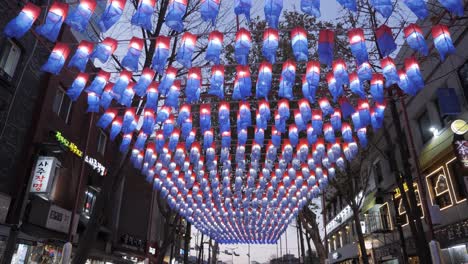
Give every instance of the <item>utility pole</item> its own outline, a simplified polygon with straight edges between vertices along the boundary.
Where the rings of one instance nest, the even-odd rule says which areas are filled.
[[[302,224],[300,220],[298,218],[297,221],[298,226],[297,226],[299,234],[300,244],[301,251],[302,263],[306,263],[305,260],[305,249],[303,233],[302,228]]]

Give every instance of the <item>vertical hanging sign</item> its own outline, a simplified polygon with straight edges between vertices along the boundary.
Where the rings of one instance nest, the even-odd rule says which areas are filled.
[[[54,157],[40,156],[37,160],[33,173],[33,177],[30,188],[30,193],[48,193],[52,186],[53,181],[55,177],[55,170],[57,166],[58,160]]]

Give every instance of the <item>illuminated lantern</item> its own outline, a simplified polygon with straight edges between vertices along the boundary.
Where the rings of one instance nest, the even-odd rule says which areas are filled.
[[[255,133],[254,138],[255,142],[259,144],[262,148],[264,144],[264,140],[265,136],[264,133],[264,129],[256,127],[258,128],[255,129]]]
[[[96,1],[94,0],[80,0],[80,2],[73,11],[71,11],[70,15],[66,17],[65,23],[67,24],[73,29],[79,32],[84,32],[86,29],[92,15],[96,7]]]
[[[138,71],[138,67],[140,55],[141,55],[144,43],[143,39],[135,37],[133,37],[130,41],[129,47],[126,56],[123,58],[121,62],[122,66],[127,68],[130,70],[134,71]]]
[[[317,17],[317,18],[321,16],[320,9],[320,0],[301,0],[301,11],[309,15]]]
[[[5,37],[13,38],[21,38],[28,31],[29,31],[41,12],[41,8],[29,2],[23,7],[23,8],[19,14],[7,24],[4,30]]]
[[[351,117],[353,124],[355,130],[357,131],[359,128],[364,127],[361,124],[360,115],[359,117],[359,112],[358,111],[354,112],[351,116]]]
[[[388,87],[393,84],[397,84],[399,80],[398,74],[396,68],[394,61],[389,57],[382,59],[381,62],[382,72],[385,78],[386,82],[385,86]]]
[[[210,88],[208,92],[208,94],[213,95],[221,99],[224,99],[224,66],[222,65],[216,65],[214,66],[213,66],[211,71]]]
[[[237,135],[238,140],[238,144],[241,145],[245,145],[247,142],[247,130],[245,129],[238,129],[238,137]]]
[[[348,33],[348,35],[351,51],[353,55],[356,59],[357,65],[360,65],[365,62],[368,61],[368,54],[365,42],[364,31],[360,28],[354,28],[356,29],[351,29]]]
[[[399,70],[398,72],[399,80],[398,84],[399,88],[405,92],[405,93],[413,96],[416,95],[417,91],[418,90],[414,88],[413,84],[409,79],[405,71],[403,70]]]
[[[130,83],[125,89],[122,94],[119,101],[120,104],[127,107],[131,107],[132,101],[135,94],[133,87],[134,87],[134,83]]]
[[[116,82],[113,88],[114,98],[115,98],[118,100],[119,100],[125,90],[130,83],[132,77],[132,73],[128,71],[124,70],[123,69],[120,73],[119,77]]]
[[[210,147],[213,143],[214,137],[213,130],[211,129],[204,132],[203,144],[203,147],[205,150]]]
[[[275,63],[276,59],[276,55],[278,47],[278,42],[279,38],[278,31],[275,29],[269,28],[264,31],[263,35],[262,52],[263,56],[271,63]]]
[[[238,16],[242,14],[246,17],[247,21],[250,22],[250,15],[252,4],[252,0],[235,0],[234,3],[234,11],[237,17]]]
[[[250,32],[246,29],[245,28],[241,28],[236,34],[235,49],[235,58],[238,64],[244,65],[248,65],[248,60],[250,49],[252,45],[252,40]]]
[[[165,122],[169,117],[171,112],[171,108],[166,106],[162,106],[157,113],[156,122],[159,123]]]
[[[138,136],[134,145],[134,148],[140,150],[142,150],[144,147],[145,143],[148,138],[148,135],[142,131],[141,131]]]
[[[337,0],[337,2],[345,8],[349,9],[351,11],[356,12],[357,10],[356,0]]]
[[[326,77],[328,85],[328,89],[330,93],[333,97],[333,101],[336,102],[339,97],[343,94],[343,90],[342,85],[338,84],[334,74],[331,72],[329,72]]]
[[[127,151],[128,150],[132,140],[133,135],[134,134],[131,133],[123,135],[122,140],[122,141],[119,147],[119,151],[122,152],[122,153]]]
[[[173,131],[174,131],[175,125],[174,117],[171,115],[164,123],[162,128],[163,134],[165,138],[169,138]]]
[[[219,124],[219,128],[221,133],[228,131],[230,131],[230,126],[231,128],[230,121],[230,107],[229,103],[225,102],[221,102],[219,106],[218,116]]]
[[[346,143],[343,144],[343,152],[347,160],[350,161],[354,159],[358,153],[359,152],[357,144],[353,140],[352,142]]]
[[[133,15],[131,20],[131,24],[133,25],[142,27],[144,29],[151,31],[152,29],[152,14],[154,13],[155,9],[155,5],[156,1],[154,0],[139,0],[139,2],[134,14]]]
[[[296,127],[299,132],[305,130],[306,130],[306,123],[303,118],[300,111],[298,110],[294,110],[294,116]]]
[[[409,24],[404,30],[404,33],[407,44],[414,50],[422,54],[422,55],[427,56],[429,50],[424,38],[423,33],[420,27],[416,24],[411,23],[413,24]]]
[[[332,125],[329,123],[325,123],[323,126],[323,131],[325,140],[330,143],[335,141],[336,140],[334,131]]]
[[[290,60],[287,60],[283,65],[280,81],[280,85],[279,89],[278,96],[283,98],[292,99],[293,97],[293,91],[292,89],[295,83],[296,69],[296,63]]]
[[[319,36],[318,51],[319,59],[321,63],[332,67],[332,63],[334,55],[334,40],[335,36],[333,31],[325,29],[326,30],[320,30]]]
[[[337,88],[341,89],[342,87],[340,86],[344,85],[348,85],[349,83],[349,76],[347,70],[346,64],[343,59],[339,59],[333,62],[333,74],[336,80],[336,85],[338,86]]]
[[[368,80],[369,82],[372,78],[373,71],[369,63],[367,62],[365,62],[358,66],[357,72],[358,76],[361,81]]]
[[[365,98],[366,95],[362,84],[357,73],[354,72],[350,74],[350,85],[349,87],[352,92],[362,98]]]
[[[321,110],[322,110],[323,115],[325,116],[333,114],[334,110],[329,101],[326,97],[322,97],[319,101],[319,105]]]
[[[270,108],[268,101],[264,100],[262,100],[259,102],[259,106],[258,109],[259,113],[262,118],[263,119],[268,122],[269,121],[271,117],[271,113]]]
[[[194,52],[197,39],[197,36],[192,34],[189,32],[185,32],[182,37],[182,38],[181,44],[177,52],[176,57],[177,61],[185,67],[187,68],[191,68],[192,62],[192,57]]]
[[[107,110],[109,107],[111,103],[114,98],[113,91],[112,93],[112,88],[114,85],[115,84],[110,82],[105,86],[104,90],[101,95],[100,102],[101,107],[105,110]]]
[[[117,47],[117,42],[115,39],[107,37],[102,42],[95,45],[93,52],[91,54],[90,58],[93,59],[98,59],[100,62],[105,63],[109,60],[110,56],[113,54]]]
[[[455,53],[455,49],[448,27],[445,25],[437,25],[432,27],[432,35],[434,40],[434,44],[439,53],[441,60],[444,61],[447,56]]]
[[[124,7],[125,9],[126,0],[109,0],[107,5],[98,23],[99,29],[103,32],[105,32],[110,28],[119,20],[123,13]]]
[[[312,111],[309,102],[306,100],[308,99],[300,99],[298,102],[298,106],[304,122],[306,124],[311,120],[312,116]]]
[[[91,112],[95,113],[99,112],[99,96],[96,94],[91,92],[89,93],[88,94],[88,105],[87,112]]]
[[[155,146],[157,153],[161,154],[163,151],[163,150],[165,143],[165,139],[163,134],[162,131],[157,131],[156,133],[155,142]]]
[[[158,88],[159,84],[156,82],[152,82],[148,87],[146,93],[146,103],[145,107],[152,110],[157,111],[158,98],[159,96],[158,92]]]
[[[403,0],[403,1],[408,8],[420,19],[425,19],[428,15],[428,10],[426,4],[427,3],[423,0]]]
[[[282,154],[282,158],[288,163],[292,160],[293,152],[293,148],[298,142],[298,138],[297,131],[290,127],[289,132],[290,136],[292,135],[293,138],[285,139],[283,141]],[[294,143],[292,142],[293,140],[294,142]],[[296,143],[295,145],[293,144]]]
[[[201,77],[201,69],[198,67],[193,67],[195,68],[191,68],[188,72],[186,88],[186,98],[188,103],[193,103],[197,102],[200,98]]]
[[[204,21],[208,21],[211,20],[212,24],[215,25],[217,16],[219,11],[220,4],[220,0],[202,0],[201,3],[200,10],[201,16]]]
[[[378,129],[382,128],[383,122],[383,118],[379,117],[377,113],[373,110],[371,112],[371,124],[374,130],[378,130]]]
[[[96,126],[102,128],[102,129],[106,129],[112,122],[117,115],[117,110],[107,110],[100,118],[96,124]]]
[[[211,108],[209,104],[202,104],[200,107],[200,125],[201,133],[204,134],[204,132],[210,129],[211,129]]]
[[[122,118],[120,117],[116,117],[112,123],[110,131],[110,139],[113,141],[120,132],[122,128]]]
[[[272,144],[276,147],[280,147],[281,145],[281,133],[276,127],[272,127],[272,135],[271,133],[272,140],[271,138]]]
[[[181,127],[182,137],[185,138],[187,137],[192,130],[193,128],[193,124],[191,116],[190,117],[183,121],[184,122],[180,125]]]
[[[351,126],[347,123],[343,123],[341,128],[341,132],[343,140],[346,142],[352,142],[353,140],[353,136]]]
[[[36,28],[36,32],[47,39],[52,42],[56,41],[61,28],[64,21],[67,16],[69,6],[67,4],[59,2],[54,2],[50,7],[48,12],[44,23]]]
[[[296,61],[307,61],[308,59],[308,49],[307,36],[307,32],[301,27],[297,27],[292,30],[291,34],[292,48]]]
[[[159,90],[160,94],[165,96],[166,95],[173,84],[175,80],[177,73],[178,70],[175,68],[171,66],[169,67],[168,67],[165,74],[162,78],[159,86]]]
[[[154,54],[152,60],[152,68],[160,74],[162,75],[164,72],[165,67],[169,54],[170,38],[166,36],[159,36],[156,38],[155,49]]]
[[[439,0],[439,1],[444,7],[446,9],[450,12],[453,13],[458,16],[463,16],[464,12],[464,2],[461,0]]]
[[[58,75],[63,67],[66,60],[69,54],[70,50],[67,44],[63,43],[56,43],[46,63],[42,65],[41,70],[40,68],[41,71],[48,72],[53,74]]]
[[[181,126],[183,122],[189,118],[190,118],[191,114],[191,105],[189,104],[183,104],[180,109],[179,112],[177,119],[177,125],[180,126]]]
[[[79,73],[68,90],[67,89],[67,94],[72,101],[76,101],[80,95],[86,85],[87,81],[88,81],[89,75],[85,73]]]
[[[265,18],[269,27],[274,28],[278,28],[279,18],[281,14],[283,7],[283,0],[265,0],[264,7]]]
[[[234,85],[233,99],[238,100],[245,100],[246,98],[251,96],[251,89],[252,85],[251,80],[251,76],[249,66],[245,66],[239,65],[236,68],[237,72]]]
[[[341,113],[339,109],[335,109],[333,114],[330,117],[330,122],[332,126],[333,130],[338,131],[342,128],[342,120]]]
[[[377,40],[377,44],[379,48],[380,52],[383,57],[387,57],[388,56],[397,49],[397,46],[393,38],[392,32],[390,28],[385,25],[381,25],[383,26],[378,27],[376,31]]]
[[[170,0],[168,6],[167,13],[165,19],[165,23],[168,27],[177,32],[182,32],[184,28],[183,22],[183,18],[186,12],[187,6],[187,0]]]
[[[251,117],[251,113],[249,103],[245,102],[241,102],[239,105],[238,119],[237,124],[237,129],[246,129],[250,126],[252,125]]]
[[[69,62],[68,67],[75,67],[82,72],[84,72],[86,67],[86,65],[90,57],[90,53],[92,52],[93,48],[93,43],[92,43],[88,41],[85,40],[81,41],[73,57],[71,58]]]
[[[257,99],[261,99],[262,98],[267,99],[271,88],[272,76],[272,65],[265,61],[261,63],[259,70],[256,87],[256,95]]]
[[[317,139],[317,135],[315,134],[313,126],[310,123],[307,127],[307,140],[310,145],[316,143]]]
[[[314,103],[315,101],[315,97],[316,91],[318,87],[320,79],[320,66],[319,62],[315,61],[311,61],[307,63],[306,72],[306,73],[303,77],[303,81],[302,88],[303,96],[309,100],[309,102]]]
[[[365,148],[367,146],[368,142],[366,132],[367,134],[367,132],[366,128],[362,128],[357,131],[357,134],[361,147]]]
[[[93,92],[99,95],[101,95],[110,77],[110,73],[103,70],[100,70],[96,76],[93,81],[86,90],[90,92]],[[123,86],[122,91],[123,91],[128,84],[128,80]]]
[[[322,116],[322,112],[319,110],[312,110],[312,125],[313,131],[315,135],[319,135],[322,133],[323,121]]]
[[[424,87],[424,80],[421,73],[418,62],[417,62],[416,58],[412,57],[410,57],[405,59],[405,63],[404,63],[407,76],[411,82],[415,91],[414,94],[415,94],[421,89]]]
[[[128,109],[125,113],[123,118],[122,125],[122,132],[125,134],[132,132],[136,127],[135,116],[135,110],[133,109]]]
[[[222,133],[222,148],[229,148],[231,144],[231,132],[227,131],[226,131]]]
[[[370,89],[370,93],[375,101],[380,102],[382,102],[384,99],[384,91],[383,76],[380,74],[374,74],[372,79],[371,82]]]
[[[220,56],[223,45],[223,40],[224,38],[222,33],[218,31],[215,30],[210,33],[208,39],[208,45],[205,54],[205,59],[212,62],[216,65],[220,64]],[[217,0],[206,0],[206,2],[211,1],[219,1]]]
[[[165,105],[171,107],[175,109],[177,109],[179,105],[179,100],[181,81],[179,80],[175,80],[168,93],[165,101]]]
[[[138,96],[143,97],[146,93],[146,92],[154,77],[155,73],[154,71],[149,68],[144,68],[142,73],[134,88],[135,92]]]
[[[365,127],[370,124],[371,119],[370,108],[368,101],[360,99],[358,102],[358,109],[360,124],[361,127]]]
[[[143,119],[143,123],[141,129],[143,132],[149,135],[151,135],[152,134],[154,129],[155,121],[154,111],[146,109],[145,108]]]
[[[375,8],[375,10],[385,18],[389,18],[391,15],[393,11],[393,4],[391,0],[370,0],[370,4]]]
[[[174,129],[174,130],[171,134],[169,138],[168,147],[171,152],[173,152],[175,151],[180,137],[180,133],[179,129]]]

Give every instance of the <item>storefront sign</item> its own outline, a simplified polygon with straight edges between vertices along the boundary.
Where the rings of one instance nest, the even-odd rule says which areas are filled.
[[[326,231],[330,233],[331,232],[337,227],[343,223],[350,218],[353,214],[353,213],[350,206],[348,205],[338,214],[326,225]],[[363,192],[361,191],[355,198],[357,203],[359,203],[363,196]]]
[[[33,172],[33,176],[30,188],[30,193],[46,193],[50,192],[55,175],[56,168],[59,163],[57,159],[53,157],[40,156],[37,160],[36,165]]]
[[[468,141],[463,138],[463,136],[458,135],[454,135],[453,147],[457,158],[460,163],[464,168],[468,168]]]
[[[436,239],[441,245],[442,248],[446,248],[455,245],[468,242],[468,219],[465,221],[453,224],[434,231]]]
[[[49,211],[48,217],[46,221],[45,227],[53,230],[65,233],[67,233],[71,222],[71,212],[55,205],[51,205]]]
[[[75,144],[64,137],[61,133],[61,132],[57,131],[55,134],[55,137],[57,141],[67,148],[74,154],[81,158],[83,158],[83,151],[80,150]],[[89,165],[102,176],[104,176],[107,172],[106,168],[94,158],[90,157],[86,154],[84,158],[85,163]]]
[[[451,127],[452,132],[458,135],[464,135],[467,131],[468,133],[468,125],[466,121],[462,120],[456,120],[452,122]]]

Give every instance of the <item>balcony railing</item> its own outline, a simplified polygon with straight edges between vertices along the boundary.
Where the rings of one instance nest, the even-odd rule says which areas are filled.
[[[365,214],[364,217],[365,227],[364,234],[384,233],[391,232],[392,230],[392,223],[390,217],[390,215],[386,214],[374,213],[370,213],[372,214]]]

